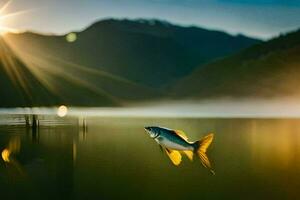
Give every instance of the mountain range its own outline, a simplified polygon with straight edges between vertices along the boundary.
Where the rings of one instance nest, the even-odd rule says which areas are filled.
[[[223,57],[260,42],[259,40],[240,35],[234,36],[218,31],[213,31],[195,27],[185,27],[174,25],[164,21],[154,20],[122,20],[108,19],[97,22],[80,32],[75,32],[77,40],[70,43],[66,41],[66,35],[60,36],[53,36],[30,33],[16,34],[12,34],[8,36],[23,52],[27,52],[44,58],[44,54],[68,62],[74,63],[83,67],[95,69],[113,74],[142,85],[158,88],[172,83],[182,77],[187,75],[197,67],[218,58]]]
[[[0,103],[0,107],[33,106],[48,106],[62,104],[80,106],[121,106],[130,103],[168,98],[180,99],[185,98],[193,98],[197,99],[227,97],[258,97],[291,96],[298,95],[297,87],[298,83],[299,49],[300,33],[296,31],[265,42],[257,39],[239,35],[234,36],[220,31],[207,30],[199,27],[184,27],[157,20],[123,20],[107,19],[95,23],[80,32],[75,32],[64,35],[46,35],[29,32],[5,35],[0,41],[0,92],[2,97]]]
[[[176,98],[187,96],[194,98],[209,98],[230,97],[234,98],[255,97],[265,98],[276,97],[300,97],[300,92],[299,88],[300,84],[300,30],[298,30],[278,37],[265,42],[254,45],[235,54],[200,67],[174,85],[172,93]]]

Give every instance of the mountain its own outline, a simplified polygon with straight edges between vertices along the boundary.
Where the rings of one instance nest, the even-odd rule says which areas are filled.
[[[300,97],[300,30],[278,37],[266,42],[260,43],[239,52],[234,55],[209,63],[204,66],[200,66],[192,73],[178,82],[172,89],[172,94],[174,98],[193,98],[244,97]]]
[[[29,32],[14,34],[10,33],[0,38],[0,92],[1,96],[0,107],[37,106],[50,106],[63,104],[77,106],[120,106],[135,102],[154,100],[167,96],[164,88],[174,83],[191,72],[196,67],[216,59],[233,53],[254,44],[260,43],[260,41],[240,35],[234,36],[218,31],[211,31],[196,27],[183,27],[174,25],[167,22],[155,20],[119,20],[110,19],[100,21],[79,32],[59,36],[53,35],[45,35]]]
[[[0,38],[0,92],[1,96],[0,101],[0,107],[14,107],[37,106],[51,106],[64,104],[78,106],[121,106],[128,101],[142,101],[151,97],[160,96],[158,92],[146,87],[140,86],[132,82],[117,76],[90,69],[81,68],[78,66],[67,63],[62,63],[56,60],[47,60],[27,54],[21,51],[4,38]]]
[[[20,34],[10,34],[6,36],[19,50],[28,54],[47,60],[54,58],[59,60],[77,65],[86,68],[94,69],[121,77],[132,82],[157,89],[173,83],[182,77],[187,75],[197,67],[214,60],[223,57],[260,42],[259,40],[246,37],[241,35],[233,36],[223,32],[208,30],[196,27],[185,27],[174,25],[164,21],[154,20],[122,20],[108,19],[97,22],[80,32],[76,32],[76,40],[73,42],[67,42],[66,35],[61,36],[47,35],[42,35],[28,32]]]

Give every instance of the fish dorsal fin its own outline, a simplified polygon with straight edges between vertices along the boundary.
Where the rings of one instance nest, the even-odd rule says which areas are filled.
[[[188,139],[187,135],[182,131],[180,130],[175,130],[174,132],[179,136],[185,140],[187,141]]]
[[[179,151],[175,150],[173,150],[166,148],[166,152],[168,156],[174,165],[178,166],[181,162],[181,159],[182,157]]]

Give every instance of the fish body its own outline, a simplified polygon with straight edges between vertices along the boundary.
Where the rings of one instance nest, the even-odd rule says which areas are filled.
[[[208,168],[214,175],[214,171],[212,170],[210,162],[206,154],[207,149],[213,140],[214,134],[209,134],[198,141],[193,142],[189,142],[186,134],[182,131],[178,130],[174,130],[167,128],[151,126],[152,127],[145,127],[146,132],[157,142],[162,149],[164,149],[174,165],[179,165],[181,162],[181,153],[184,153],[192,162],[194,153],[195,153],[199,156],[200,160],[204,167]]]
[[[188,150],[193,151],[194,149],[194,148],[193,144],[189,142],[180,136],[173,130],[165,128],[163,128],[157,127],[161,130],[159,130],[159,134],[155,139],[156,142],[161,145],[167,148],[175,150],[182,150],[180,151]]]

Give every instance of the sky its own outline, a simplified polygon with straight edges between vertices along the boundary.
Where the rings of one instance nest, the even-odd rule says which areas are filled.
[[[32,31],[44,33],[62,34],[73,31],[78,31],[82,30],[94,22],[102,19],[111,18],[125,18],[134,19],[138,18],[159,19],[166,20],[172,23],[187,26],[194,25],[205,28],[219,30],[234,34],[241,34],[264,39],[268,39],[283,33],[300,28],[300,0],[12,0],[8,7],[3,14],[21,11],[25,11],[22,14],[7,18],[0,23],[15,29]],[[0,0],[1,5],[5,4],[6,0]]]

